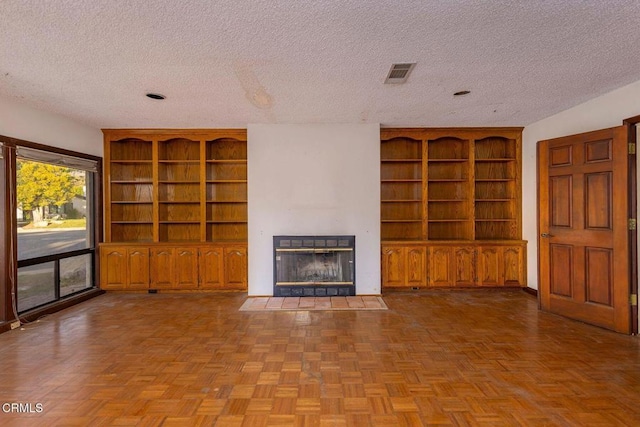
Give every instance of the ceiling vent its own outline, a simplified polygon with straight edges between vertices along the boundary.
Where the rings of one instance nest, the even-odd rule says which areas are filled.
[[[406,82],[407,79],[410,73],[413,69],[417,63],[399,63],[397,64],[393,64],[389,72],[385,81],[385,84],[400,84]]]

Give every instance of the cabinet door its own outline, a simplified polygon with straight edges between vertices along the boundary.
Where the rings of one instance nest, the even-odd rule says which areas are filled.
[[[206,247],[200,249],[199,258],[200,288],[207,289],[219,289],[224,287],[224,273],[223,250],[219,247]]]
[[[199,278],[198,275],[198,248],[177,248],[175,251],[175,275],[176,279],[175,283],[175,287],[179,289],[194,289],[198,287]]]
[[[170,248],[154,248],[151,253],[151,288],[158,289],[169,289],[173,287],[175,282],[174,265],[174,249]]]
[[[102,248],[100,257],[101,261],[101,279],[100,288],[107,290],[122,290],[126,288],[127,284],[128,271],[127,270],[127,249],[122,247],[116,248]]]
[[[247,252],[247,248],[243,247],[229,247],[224,249],[224,257],[225,263],[224,267],[225,279],[225,288],[230,289],[236,289],[243,290],[247,289],[247,271],[248,267]]]
[[[402,287],[407,286],[405,282],[406,273],[405,270],[405,265],[404,248],[393,246],[382,246],[382,286],[387,287]]]
[[[455,275],[455,281],[454,286],[474,286],[476,283],[476,251],[474,247],[457,247],[454,249]]]
[[[143,290],[148,289],[150,284],[149,275],[150,270],[149,257],[149,248],[129,248],[127,252],[127,264],[128,280],[127,287],[128,289]]]
[[[478,285],[483,286],[502,286],[504,283],[503,279],[502,260],[502,249],[498,247],[480,247],[478,253],[478,261],[477,265],[478,273]]]
[[[426,278],[427,265],[426,248],[418,246],[416,247],[410,247],[406,248],[405,267],[406,265],[406,282],[408,286],[415,287],[419,287],[426,286],[427,281]]]
[[[441,247],[435,246],[430,248],[429,265],[429,286],[435,287],[450,286],[454,286],[454,281],[453,268],[454,264],[453,249],[450,247]]]
[[[525,271],[525,252],[523,246],[510,246],[504,248],[503,262],[504,274],[504,285],[509,286],[526,286]]]

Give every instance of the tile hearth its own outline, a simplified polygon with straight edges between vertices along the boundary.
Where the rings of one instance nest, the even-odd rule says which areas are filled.
[[[296,310],[385,310],[388,308],[381,296],[338,296],[334,297],[249,297],[238,311],[263,311]]]

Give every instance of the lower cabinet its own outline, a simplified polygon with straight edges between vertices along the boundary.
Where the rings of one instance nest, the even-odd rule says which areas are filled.
[[[388,287],[421,287],[426,286],[426,265],[427,261],[426,252],[426,247],[419,246],[411,247],[391,247],[383,247],[382,254],[382,268],[383,282]]]
[[[101,288],[107,290],[141,290],[148,289],[150,276],[149,263],[149,247],[127,247],[115,246],[113,247],[103,247],[100,251],[101,273]]]
[[[247,246],[238,244],[214,246],[186,245],[151,245],[143,247],[120,244],[104,244],[100,246],[101,274],[101,288],[107,290],[146,290],[150,289],[167,290],[226,289],[247,290]]]
[[[199,256],[200,272],[199,282],[202,289],[211,289],[246,290],[248,285],[247,274],[248,265],[247,258],[247,247],[233,246],[235,247],[215,247],[201,248]]]
[[[199,265],[199,248],[181,247],[160,247],[151,250],[150,267],[151,274],[150,289],[197,289],[199,285],[199,277],[198,273]]]
[[[491,242],[483,241],[462,242],[458,241],[448,242],[441,241],[435,242],[422,241],[424,242],[404,242],[382,243],[382,288],[406,288],[426,286],[431,287],[500,287],[509,286],[526,287],[526,241]]]

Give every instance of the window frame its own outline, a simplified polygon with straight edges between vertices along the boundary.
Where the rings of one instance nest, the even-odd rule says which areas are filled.
[[[43,315],[52,313],[103,293],[99,288],[99,261],[98,244],[103,241],[102,169],[103,165],[102,158],[80,152],[0,135],[0,207],[0,242],[4,243],[0,249],[0,278],[4,284],[0,288],[0,332],[6,331],[20,322],[30,321]],[[91,234],[89,248],[17,261],[17,213],[15,208],[17,204],[16,195],[17,190],[16,175],[16,152],[18,148],[32,149],[59,155],[87,160],[96,163],[96,172],[89,171],[91,177],[87,183],[88,202],[92,206],[90,218],[87,218],[87,229]],[[56,278],[56,299],[48,303],[17,313],[17,301],[14,302],[14,294],[17,295],[17,282],[18,268],[45,262],[55,262],[58,266],[61,259],[91,253],[92,274],[93,284],[85,289],[60,297],[59,280]]]

